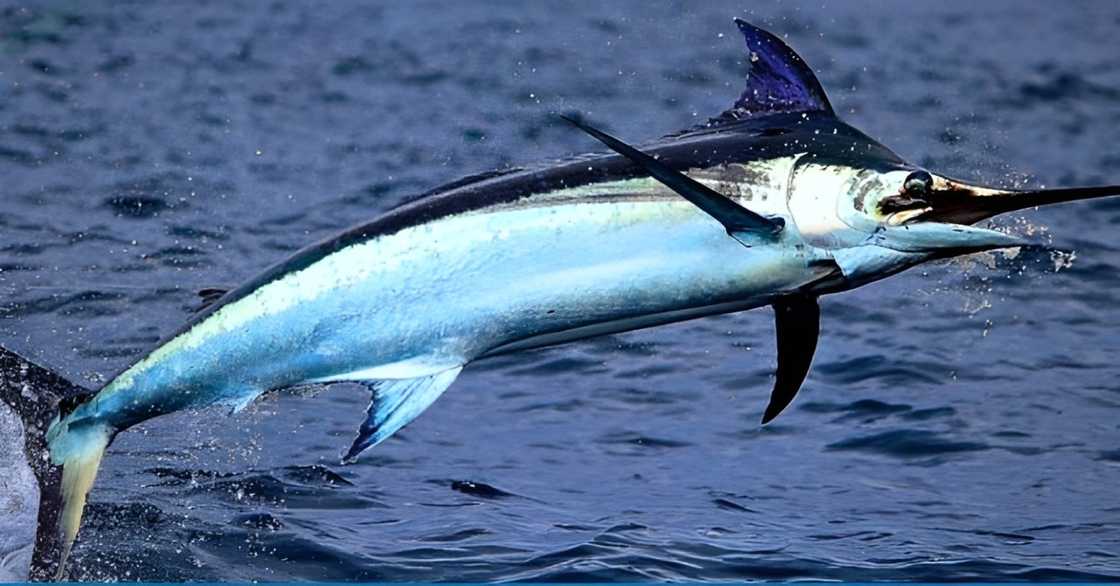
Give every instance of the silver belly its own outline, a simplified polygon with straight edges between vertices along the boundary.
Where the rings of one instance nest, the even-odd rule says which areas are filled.
[[[221,309],[114,380],[88,408],[105,413],[128,411],[132,418],[189,407],[219,403],[237,403],[266,390],[317,380],[344,380],[350,372],[369,377],[408,378],[467,363],[476,358],[762,305],[781,293],[794,291],[823,276],[827,269],[813,265],[816,255],[791,233],[776,245],[746,248],[727,235],[719,224],[678,197],[646,200],[560,202],[555,205],[511,206],[448,217],[349,247],[276,281]]]

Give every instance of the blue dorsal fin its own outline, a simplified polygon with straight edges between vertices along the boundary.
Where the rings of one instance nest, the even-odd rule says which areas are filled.
[[[833,114],[833,110],[819,81],[804,60],[784,42],[773,34],[752,25],[736,17],[735,22],[744,36],[748,52],[748,71],[745,90],[732,107],[713,120],[714,124],[779,113],[818,112]]]

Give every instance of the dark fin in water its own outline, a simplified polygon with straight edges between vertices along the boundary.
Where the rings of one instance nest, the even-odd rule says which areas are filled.
[[[735,21],[744,37],[748,52],[747,59],[748,71],[745,90],[732,107],[711,121],[711,125],[779,113],[820,112],[832,115],[834,113],[822,86],[809,66],[797,53],[778,37],[736,17]]]
[[[26,460],[36,477],[39,487],[39,504],[36,535],[29,576],[30,580],[50,580],[58,574],[60,557],[63,547],[62,536],[59,530],[63,501],[61,492],[62,468],[53,464],[47,456],[48,448],[45,435],[52,422],[58,415],[58,407],[61,402],[69,403],[87,398],[91,392],[42,367],[8,350],[0,348],[0,399],[21,418],[24,428],[24,445],[19,447],[26,455]]]
[[[745,245],[750,246],[750,242],[745,242],[739,237],[750,234],[772,236],[780,233],[784,226],[784,221],[764,217],[740,205],[728,197],[713,190],[664,163],[610,135],[574,119],[562,116],[566,120],[603,143],[616,152],[629,159],[657,180],[698,207],[723,225],[729,234]]]
[[[372,394],[371,402],[367,410],[367,417],[360,427],[357,437],[343,459],[346,462],[352,462],[363,451],[379,443],[409,423],[432,404],[454,381],[463,369],[459,366],[429,376],[416,378],[369,381],[354,381],[368,387]]]
[[[817,345],[819,334],[820,309],[816,298],[808,296],[788,296],[774,303],[778,357],[778,366],[775,385],[772,391],[771,398],[763,416],[762,423],[767,424],[776,417],[791,403],[798,392],[809,370]]]
[[[197,294],[201,301],[201,303],[192,310],[196,312],[201,311],[212,305],[230,291],[228,289],[209,287],[211,288],[204,288],[197,291]]]

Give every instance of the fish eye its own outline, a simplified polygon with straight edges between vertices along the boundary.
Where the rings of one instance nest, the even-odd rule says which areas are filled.
[[[903,192],[908,195],[918,196],[926,194],[932,191],[933,185],[933,178],[931,174],[923,170],[919,170],[909,174],[904,181],[903,186]]]

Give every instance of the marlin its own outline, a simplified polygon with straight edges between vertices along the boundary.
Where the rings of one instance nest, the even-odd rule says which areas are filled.
[[[440,187],[365,224],[304,249],[235,289],[203,291],[207,307],[96,392],[87,391],[11,352],[0,354],[0,388],[4,402],[22,418],[27,459],[39,478],[39,527],[33,567],[36,576],[61,575],[103,454],[117,434],[145,420],[181,410],[224,405],[237,412],[263,393],[291,387],[349,382],[367,387],[373,398],[344,461],[387,439],[429,407],[470,363],[493,356],[702,317],[773,306],[778,353],[776,379],[761,423],[770,422],[791,403],[809,371],[820,328],[820,296],[855,288],[934,259],[1030,244],[1017,236],[972,225],[978,221],[1023,208],[1120,194],[1120,186],[1022,191],[983,187],[932,173],[910,163],[837,117],[817,79],[803,60],[778,37],[737,19],[746,44],[749,70],[744,91],[729,109],[702,125],[635,147],[574,118],[570,122],[607,146],[611,151],[541,166],[486,173]]]

